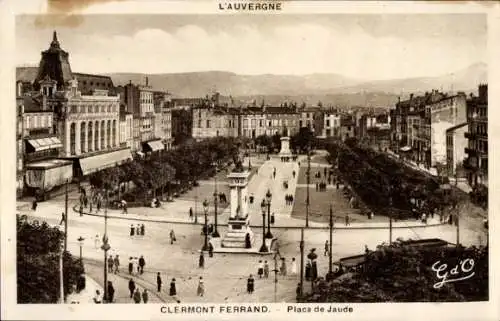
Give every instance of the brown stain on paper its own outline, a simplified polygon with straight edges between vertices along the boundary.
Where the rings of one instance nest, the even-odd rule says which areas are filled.
[[[84,16],[80,12],[86,8],[98,4],[122,1],[124,0],[47,0],[48,12],[38,16],[35,21],[35,25],[38,27],[45,27],[60,26],[74,28],[80,25],[84,21]]]

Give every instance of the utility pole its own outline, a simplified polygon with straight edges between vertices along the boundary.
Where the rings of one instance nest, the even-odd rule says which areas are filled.
[[[332,263],[332,249],[333,229],[333,214],[332,205],[330,205],[330,218],[329,225],[330,229],[329,248],[329,265],[327,277],[326,279],[329,280],[333,279]]]
[[[103,249],[104,255],[104,287],[103,285],[104,290],[104,294],[103,303],[107,303],[108,296],[107,289],[108,270],[107,261],[107,253],[110,248],[110,245],[108,244],[107,227],[107,222],[108,216],[107,218],[108,198],[108,192],[106,189],[105,194],[106,198],[105,203],[104,214],[105,224],[104,229],[105,227],[103,238],[103,244],[101,248]]]
[[[218,198],[217,191],[217,170],[214,177],[215,183],[214,200],[215,216],[215,220],[214,218],[215,223],[214,230],[212,234],[212,237],[220,237],[218,230],[218,201],[217,196]]]
[[[303,288],[304,268],[304,230],[305,229],[301,228],[301,232],[300,251],[300,295],[302,298],[303,294]]]
[[[277,300],[277,292],[278,276],[277,278],[278,272],[277,260],[278,254],[281,259],[281,255],[279,254],[279,250],[278,252],[277,250],[274,256],[274,271],[275,275],[274,286],[274,301],[276,304]]]
[[[64,228],[65,226],[64,233],[64,252],[68,251],[67,250],[67,246],[68,228],[68,189],[69,179],[66,180],[65,189],[65,211]]]
[[[392,207],[392,196],[389,196],[389,245],[393,244],[392,243],[392,212],[393,214]]]
[[[64,288],[64,283],[63,264],[63,257],[64,253],[62,249],[59,257],[59,265],[60,289],[60,294],[59,303],[61,304],[65,303]]]
[[[310,197],[309,193],[310,175],[310,146],[308,146],[307,149],[307,159],[308,165],[306,174],[307,178],[306,200],[306,227],[309,227],[309,213]]]

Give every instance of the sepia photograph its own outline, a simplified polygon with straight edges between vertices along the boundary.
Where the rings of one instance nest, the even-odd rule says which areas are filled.
[[[313,312],[310,304],[327,303],[325,313],[347,313],[347,303],[477,302],[490,300],[488,189],[488,17],[486,13],[394,14],[227,14],[232,3],[218,3],[226,14],[82,14],[69,16],[54,14],[20,14],[15,16],[16,262],[17,304],[162,304],[161,313],[204,313],[211,309],[198,304],[215,303],[231,313],[267,313],[270,303],[290,303],[281,312]]]

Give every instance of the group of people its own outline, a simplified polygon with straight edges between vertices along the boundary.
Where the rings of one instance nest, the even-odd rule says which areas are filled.
[[[143,289],[142,294],[139,288],[136,284],[132,278],[130,278],[129,280],[128,289],[129,287],[130,298],[137,304],[141,303],[141,301],[144,303],[148,303],[149,299],[149,296],[148,292],[146,288]]]
[[[108,272],[111,273],[117,274],[119,271],[120,264],[119,255],[115,255],[114,259],[112,255],[110,255],[107,261],[108,268]]]
[[[102,295],[101,296],[100,290],[96,290],[96,292],[93,298],[94,303],[99,304],[103,303],[104,300],[107,303],[114,303],[114,298],[115,290],[112,282],[108,280],[107,285],[107,294],[106,292],[107,298]]]
[[[286,196],[285,194],[285,199],[286,205],[293,205],[294,198],[292,194],[287,194]]]
[[[137,224],[134,228],[134,226],[132,223],[130,226],[130,237],[132,237],[135,235],[140,236],[144,236],[145,234],[145,225],[143,224]]]
[[[138,274],[143,274],[144,272],[144,268],[146,264],[146,262],[143,256],[141,254],[140,258],[134,257],[129,257],[128,269],[129,275]]]
[[[174,278],[172,278],[170,285],[169,291],[169,295],[172,296],[173,296],[177,295],[176,284],[176,279]],[[162,290],[162,286],[163,282],[161,277],[161,273],[159,272],[157,272],[157,292],[161,292]]]
[[[318,191],[322,192],[326,191],[326,188],[327,186],[325,182],[318,182],[320,183],[316,183],[316,191]]]
[[[265,261],[259,260],[258,264],[257,273],[260,279],[263,278],[269,278],[270,268],[268,261],[266,259]],[[279,273],[279,275],[286,276],[288,273],[288,268],[286,262],[286,258],[280,258],[281,262],[279,270],[272,270],[276,273]],[[252,274],[250,274],[247,280],[247,293],[252,294],[255,289],[255,280]],[[291,258],[290,271],[291,275],[297,275],[297,266],[295,258]]]

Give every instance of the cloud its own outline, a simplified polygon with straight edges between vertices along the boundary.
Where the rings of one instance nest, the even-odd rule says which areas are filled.
[[[485,61],[486,41],[475,40],[473,45],[464,37],[420,37],[409,40],[399,37],[378,37],[368,34],[363,28],[350,28],[349,32],[310,22],[297,24],[284,24],[265,29],[249,24],[234,24],[222,29],[209,30],[194,24],[188,24],[168,31],[154,28],[145,28],[134,33],[117,35],[94,34],[90,35],[78,34],[75,30],[63,31],[59,39],[63,48],[70,52],[72,69],[77,71],[102,73],[111,72],[133,72],[152,73],[221,70],[244,74],[263,74],[267,73],[282,74],[337,73],[364,79],[384,79],[439,75],[465,67],[477,61]],[[19,63],[31,62],[22,59],[39,60],[39,52],[47,48],[51,38],[46,38],[43,46],[29,50],[30,43],[20,44]]]

